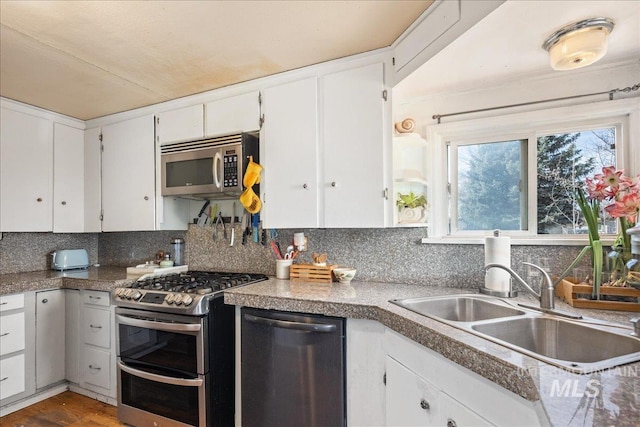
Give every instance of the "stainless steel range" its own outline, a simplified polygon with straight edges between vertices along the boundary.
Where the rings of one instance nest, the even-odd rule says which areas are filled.
[[[222,291],[232,287],[245,285],[268,279],[266,275],[194,271],[144,278],[125,288],[118,288],[113,292],[116,305],[118,392],[118,416],[121,422],[137,427],[156,426],[229,426],[234,424],[235,321],[233,306],[224,305]]]

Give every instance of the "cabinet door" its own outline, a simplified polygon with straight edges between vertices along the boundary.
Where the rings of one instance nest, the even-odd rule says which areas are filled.
[[[54,123],[54,152],[53,175],[53,232],[84,232],[84,131],[58,123]]]
[[[0,115],[0,232],[39,232],[52,231],[52,126],[49,120],[2,107]]]
[[[157,123],[157,136],[159,144],[163,144],[172,142],[192,140],[203,138],[204,134],[204,120],[203,105],[199,104],[192,106],[186,107],[158,114]]]
[[[387,356],[386,361],[386,426],[426,426],[447,425],[440,423],[440,392],[431,384],[392,358]]]
[[[460,427],[469,426],[479,427],[488,426],[492,426],[495,424],[492,424],[482,417],[443,392],[440,396],[441,412],[442,422],[439,424],[445,426],[451,425]]]
[[[80,336],[80,291],[72,289],[65,289],[65,365],[66,379],[71,382],[77,384],[81,381],[79,372],[81,343]]]
[[[4,355],[25,349],[25,314],[23,312],[2,316],[0,319],[0,355]]]
[[[36,292],[36,388],[38,389],[65,379],[65,303],[64,290],[56,290]]]
[[[324,222],[321,226],[334,228],[349,227],[385,227],[385,173],[383,140],[384,104],[383,93],[384,87],[382,62],[355,69],[329,74],[323,78],[323,160],[324,180],[322,184],[324,192]]]
[[[205,124],[206,136],[216,136],[241,132],[246,131],[254,131],[260,129],[260,115],[259,92],[257,91],[210,102],[205,105]]]
[[[82,375],[83,381],[82,386],[91,389],[93,385],[105,390],[99,390],[97,391],[110,393],[111,383],[111,354],[107,351],[98,349],[87,346],[84,346],[83,355],[83,365]]]
[[[6,398],[20,393],[25,391],[25,358],[24,354],[20,354],[6,359],[0,360],[0,379],[2,379],[2,386],[0,386],[0,401]]]
[[[315,77],[267,89],[264,93],[265,121],[263,128],[261,157],[264,168],[264,184],[261,184],[264,202],[263,219],[265,226],[271,228],[317,228],[319,224],[318,197],[319,193],[317,171],[318,141],[317,81]]]
[[[100,232],[102,229],[101,216],[102,203],[101,198],[101,153],[100,128],[94,128],[85,130],[84,137],[84,232]]]
[[[103,221],[103,231],[145,231],[154,230],[155,224],[154,116],[145,116],[103,127],[102,181]]]

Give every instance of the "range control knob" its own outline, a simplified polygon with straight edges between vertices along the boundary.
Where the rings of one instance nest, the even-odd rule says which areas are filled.
[[[142,297],[142,293],[139,291],[135,291],[132,296],[133,301],[134,300],[138,300]]]
[[[123,291],[123,288],[116,288],[115,292],[114,292],[116,296],[116,297],[120,297]]]
[[[169,304],[173,304],[175,300],[175,295],[173,294],[168,294],[165,298],[165,302]]]
[[[185,295],[182,299],[182,303],[184,306],[188,306],[193,302],[193,298],[189,295]]]
[[[183,296],[181,294],[177,294],[175,297],[174,303],[177,305],[178,305],[182,304],[183,300]]]

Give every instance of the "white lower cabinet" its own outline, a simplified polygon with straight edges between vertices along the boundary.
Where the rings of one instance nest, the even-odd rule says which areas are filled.
[[[114,307],[110,305],[110,292],[83,290],[81,296],[81,329],[82,335],[81,350],[80,387],[112,398],[116,398],[115,363],[115,332],[112,324],[114,317]]]
[[[65,379],[65,300],[64,289],[51,290],[36,292],[36,388],[40,389]]]
[[[17,394],[21,393],[25,391],[25,357],[24,353],[4,359],[0,360],[0,401]]]

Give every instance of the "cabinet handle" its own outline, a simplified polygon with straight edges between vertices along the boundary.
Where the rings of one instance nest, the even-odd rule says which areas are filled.
[[[303,183],[303,187],[302,185],[303,189],[308,189],[308,185],[305,183],[304,185]]]
[[[97,367],[92,365],[89,365],[89,368],[95,370],[101,370],[101,367]]]
[[[46,298],[42,300],[43,305],[44,304],[48,303],[48,298],[47,300]]]
[[[63,206],[67,204],[67,202],[66,201],[62,201],[61,203]]]
[[[387,188],[385,188],[383,192],[383,196],[385,200],[388,200],[389,198],[389,189]]]
[[[5,301],[6,302],[1,302],[0,305],[6,305],[9,303]]]
[[[2,334],[1,333],[0,337],[4,337],[9,335],[11,333],[7,332]]]
[[[44,200],[40,197],[36,199],[38,203],[39,202],[42,202]]]
[[[7,380],[9,377],[4,377],[0,379],[0,382]]]
[[[144,196],[144,200],[147,201],[149,200],[149,197],[148,196]]]
[[[421,399],[420,403],[420,407],[425,410],[429,410],[430,409],[430,405],[429,404],[425,399]]]
[[[92,324],[90,324],[90,327],[94,329],[102,329],[102,326],[97,325],[99,326],[97,326]]]
[[[457,427],[457,422],[456,424],[455,420],[449,418],[447,421],[447,427]]]
[[[91,299],[95,299],[99,300],[102,298],[99,296],[95,296],[89,295],[90,300]]]
[[[335,181],[334,181],[332,182],[331,183],[331,187],[336,187],[336,185],[337,185]]]

